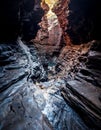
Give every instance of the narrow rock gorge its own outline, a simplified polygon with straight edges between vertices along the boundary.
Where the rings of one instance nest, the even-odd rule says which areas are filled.
[[[1,0],[0,5],[0,76],[0,130],[101,130],[101,40],[101,36],[100,32],[101,28],[101,7],[100,9],[101,1],[99,0],[38,0]]]

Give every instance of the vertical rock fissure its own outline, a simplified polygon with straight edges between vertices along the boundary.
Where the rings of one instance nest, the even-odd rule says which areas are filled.
[[[62,45],[61,46],[62,34],[62,29],[59,22],[57,17],[55,13],[52,10],[52,9],[54,5],[57,1],[58,0],[54,1],[50,1],[46,0],[41,2],[43,3],[41,4],[43,9],[45,12],[45,13],[40,24],[39,24],[41,28],[38,32],[36,38],[34,39],[34,43],[40,51],[41,52],[45,54],[46,53],[51,54],[51,55],[55,52],[59,52],[59,48],[60,49]],[[42,47],[43,49],[43,50],[41,49]]]

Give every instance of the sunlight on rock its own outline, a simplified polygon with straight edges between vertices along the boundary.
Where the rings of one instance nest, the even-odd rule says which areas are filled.
[[[52,9],[54,5],[58,0],[45,0],[45,1],[48,5],[50,9]]]
[[[49,6],[49,10],[47,14],[47,17],[50,18],[54,17],[54,12],[53,14],[52,9],[54,5],[58,0],[45,0],[45,3]]]

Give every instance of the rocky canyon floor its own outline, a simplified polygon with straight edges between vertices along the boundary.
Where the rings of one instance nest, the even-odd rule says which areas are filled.
[[[100,53],[89,49],[89,54],[87,49],[83,46],[79,46],[64,47],[58,57],[54,56],[44,56],[44,55],[40,57],[40,54],[32,43],[28,44],[23,42],[19,38],[17,42],[8,44],[4,43],[0,45],[0,89],[0,129],[3,130],[46,130],[50,129],[59,130],[91,130],[100,129],[101,100],[100,93],[101,95],[100,82],[100,71],[93,67],[93,70],[88,68],[83,64],[85,60],[89,59],[89,63],[94,61],[93,66],[95,65],[95,61],[99,64],[100,57]],[[84,118],[89,125],[91,127],[87,127],[84,122]],[[79,115],[74,111],[75,109],[82,114]],[[69,103],[74,109],[67,105]],[[90,124],[93,122],[93,125]],[[83,119],[80,118],[83,117]]]

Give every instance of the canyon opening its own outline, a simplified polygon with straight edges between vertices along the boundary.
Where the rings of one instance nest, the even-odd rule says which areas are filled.
[[[101,7],[100,9],[101,1],[99,0],[38,0],[1,0],[0,7],[0,130],[101,130],[101,33],[99,33],[101,29]]]

